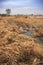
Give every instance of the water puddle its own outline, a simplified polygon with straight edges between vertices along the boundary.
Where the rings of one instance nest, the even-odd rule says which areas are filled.
[[[38,43],[43,44],[43,40],[39,40],[41,39],[39,37],[35,37],[37,38],[34,38]]]
[[[19,29],[20,30],[24,32],[26,32],[26,31],[23,26],[20,26]]]
[[[29,29],[29,31],[25,30],[25,32],[23,32],[24,35],[29,36],[35,39],[38,43],[43,44],[43,40],[42,40],[38,37],[32,37],[32,34],[31,33],[33,29],[38,29],[38,27],[36,26],[31,26]],[[24,29],[22,25],[20,28],[21,31],[24,31]]]

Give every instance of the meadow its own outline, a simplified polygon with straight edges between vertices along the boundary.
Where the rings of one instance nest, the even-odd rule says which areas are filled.
[[[43,16],[32,16],[20,15],[16,15],[14,16],[0,16],[0,65],[43,65]]]

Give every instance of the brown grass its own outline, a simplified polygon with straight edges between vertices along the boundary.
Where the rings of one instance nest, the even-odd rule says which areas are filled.
[[[26,17],[28,16],[7,16],[9,17],[5,16],[7,17],[0,17],[0,65],[43,65],[43,46],[42,46],[32,38],[24,35],[23,36],[22,31],[19,30],[19,27],[22,26],[27,29],[29,27],[32,25],[35,25],[39,27],[43,27],[43,18],[39,18],[30,16]],[[41,29],[41,34],[43,32]],[[37,35],[39,33],[38,31]],[[9,21],[6,21],[7,20]]]

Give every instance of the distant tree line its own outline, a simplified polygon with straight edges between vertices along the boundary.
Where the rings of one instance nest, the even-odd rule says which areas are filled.
[[[0,16],[8,16],[5,14],[0,14]]]
[[[6,9],[5,12],[6,10],[6,14],[2,13],[4,14],[0,14],[0,16],[10,16],[11,10],[12,9]]]

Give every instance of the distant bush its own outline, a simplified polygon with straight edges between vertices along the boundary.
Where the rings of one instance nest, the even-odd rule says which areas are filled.
[[[8,16],[5,14],[0,14],[0,16]]]

